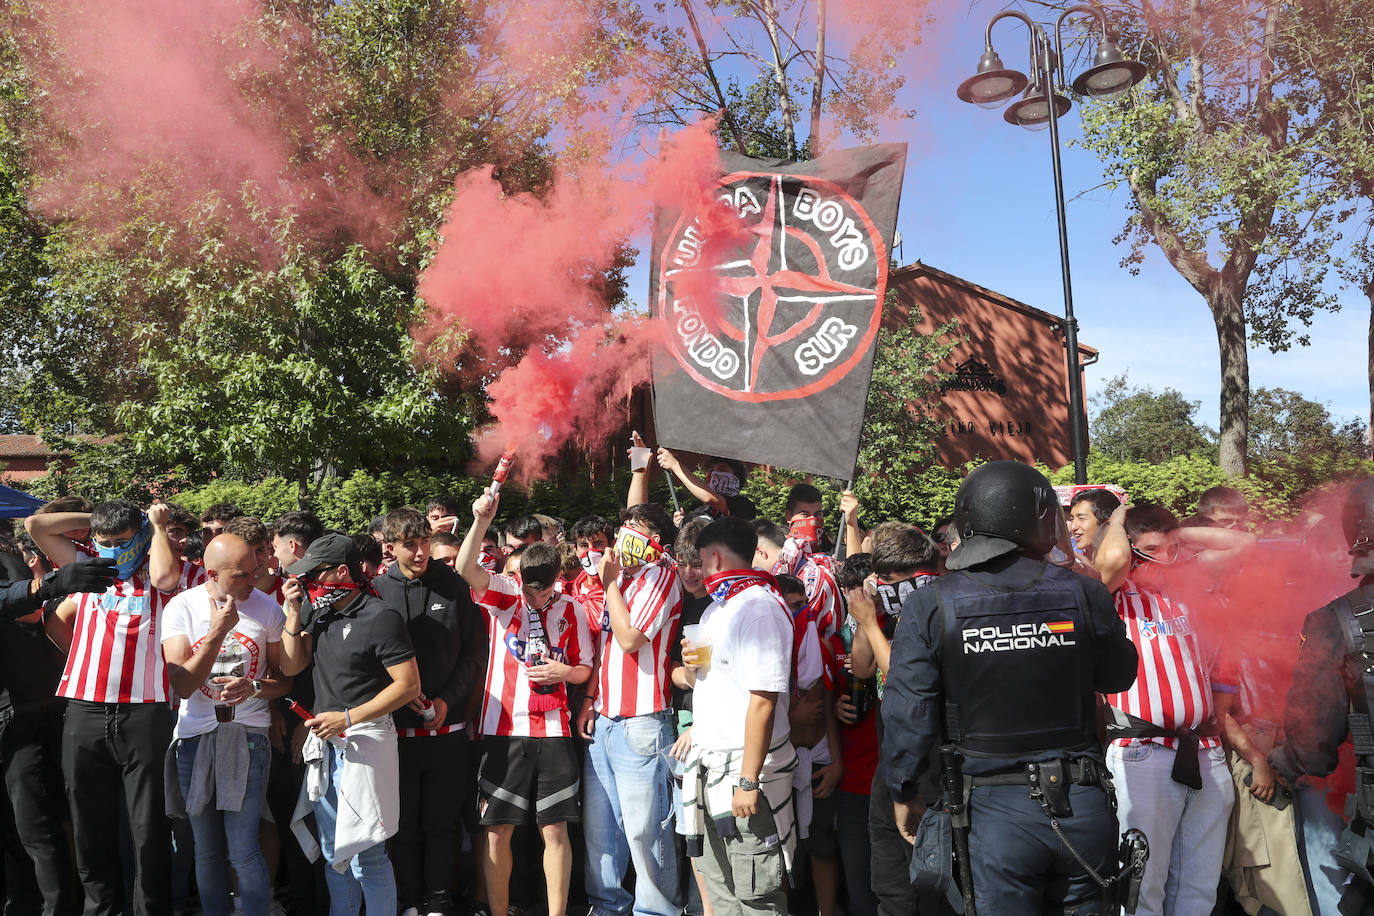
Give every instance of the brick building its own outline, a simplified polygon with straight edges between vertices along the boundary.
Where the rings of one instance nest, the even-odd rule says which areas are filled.
[[[941,463],[953,467],[975,458],[1041,461],[1055,468],[1072,462],[1067,363],[1060,316],[1045,312],[918,261],[890,272],[888,284],[898,300],[883,318],[886,325],[896,327],[910,324],[913,304],[921,316],[915,328],[929,334],[950,320],[958,321],[957,335],[968,339],[957,347],[940,370],[952,374],[933,413],[942,422]],[[1097,360],[1098,351],[1079,342],[1080,366],[1090,365]]]

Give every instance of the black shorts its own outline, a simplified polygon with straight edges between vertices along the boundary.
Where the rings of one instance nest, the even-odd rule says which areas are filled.
[[[489,736],[482,738],[482,752],[478,783],[478,811],[480,825],[526,824],[532,822],[542,825],[580,820],[581,766],[574,739],[566,737],[536,738],[532,737]]]
[[[836,858],[839,854],[839,846],[836,829],[836,818],[839,791],[837,787],[830,795],[824,798],[812,796],[812,814],[807,837],[801,841],[803,849],[811,855],[823,858]],[[820,776],[814,776],[812,783],[813,790],[820,780]]]

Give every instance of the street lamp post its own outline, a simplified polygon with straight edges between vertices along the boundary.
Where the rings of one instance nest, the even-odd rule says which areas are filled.
[[[986,108],[999,107],[1024,88],[1024,97],[1010,106],[1003,116],[1008,123],[1034,130],[1049,128],[1065,315],[1063,323],[1067,361],[1075,483],[1086,484],[1086,436],[1082,379],[1077,338],[1078,325],[1074,313],[1059,136],[1057,121],[1072,107],[1069,98],[1058,91],[1064,84],[1062,44],[1062,25],[1069,16],[1082,13],[1095,17],[1103,32],[1093,66],[1072,83],[1075,92],[1109,100],[1124,93],[1143,78],[1146,69],[1137,62],[1125,60],[1112,35],[1104,12],[1096,6],[1078,5],[1065,10],[1056,21],[1053,43],[1044,26],[1015,9],[995,14],[986,26],[984,54],[980,57],[977,74],[964,81],[957,90],[958,98]],[[1018,71],[1006,69],[992,46],[992,28],[1005,17],[1023,21],[1030,33],[1031,80]]]

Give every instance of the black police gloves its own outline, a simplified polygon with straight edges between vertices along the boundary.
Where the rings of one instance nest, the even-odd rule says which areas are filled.
[[[87,592],[103,593],[112,585],[116,578],[115,560],[111,558],[94,558],[68,564],[46,575],[43,579],[35,596],[42,602],[71,594]]]

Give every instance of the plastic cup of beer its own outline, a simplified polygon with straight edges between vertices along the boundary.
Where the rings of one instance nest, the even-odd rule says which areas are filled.
[[[696,656],[697,667],[703,669],[710,668],[711,646],[704,629],[700,624],[691,624],[683,627],[683,638],[687,640],[689,646]]]

